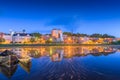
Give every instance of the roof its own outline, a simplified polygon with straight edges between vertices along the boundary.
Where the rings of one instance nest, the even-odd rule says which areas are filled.
[[[25,33],[16,33],[12,35],[15,36],[19,36],[17,35],[22,36],[29,36],[27,35],[32,36],[31,34]]]

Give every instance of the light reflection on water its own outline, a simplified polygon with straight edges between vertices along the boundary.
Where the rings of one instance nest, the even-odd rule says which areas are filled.
[[[23,47],[5,48],[0,48],[0,52],[2,52],[5,50],[9,50],[15,53],[15,55],[19,58],[20,62],[10,66],[11,67],[0,65],[0,80],[34,80],[32,79],[39,80],[120,80],[120,55],[119,50],[120,49],[107,46],[106,47],[100,46],[83,46],[79,47],[75,46],[67,46],[59,47],[53,46],[55,47],[50,46],[52,47]]]

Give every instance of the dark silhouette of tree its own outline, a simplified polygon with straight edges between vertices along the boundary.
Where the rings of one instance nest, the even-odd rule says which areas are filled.
[[[83,37],[88,36],[86,37],[90,36],[86,34],[75,33],[65,32],[62,34],[70,36]]]
[[[78,33],[75,35],[78,37],[89,37],[89,35],[88,34]]]
[[[90,35],[90,37],[101,38],[102,38],[102,34],[95,33],[95,34]]]
[[[25,31],[27,30],[23,29],[23,33],[27,32]]]
[[[63,32],[64,35],[70,36],[74,35],[70,32]]]
[[[114,38],[116,37],[111,35],[105,34],[103,34],[102,38]]]
[[[109,35],[107,34],[103,34],[95,33],[91,35],[80,33],[73,33],[69,32],[65,32],[62,34],[69,36],[84,37],[88,37],[99,38],[115,38],[115,36]]]
[[[38,33],[32,33],[32,37],[33,35],[35,38],[39,38],[43,35],[42,34]]]

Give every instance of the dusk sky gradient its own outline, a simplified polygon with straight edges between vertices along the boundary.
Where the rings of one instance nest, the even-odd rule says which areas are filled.
[[[54,28],[58,28],[64,30],[62,31],[67,31],[77,33],[77,32],[82,33],[92,34],[93,33],[105,33],[119,37],[120,37],[120,0],[0,0],[0,32],[6,32],[8,33],[10,28],[11,29],[16,31],[20,31],[23,29],[30,33],[31,32],[50,33],[50,31]]]

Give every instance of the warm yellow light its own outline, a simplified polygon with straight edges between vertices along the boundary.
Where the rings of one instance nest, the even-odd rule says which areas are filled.
[[[52,38],[50,38],[50,41],[52,41]]]
[[[71,38],[68,38],[68,40],[71,40]]]

